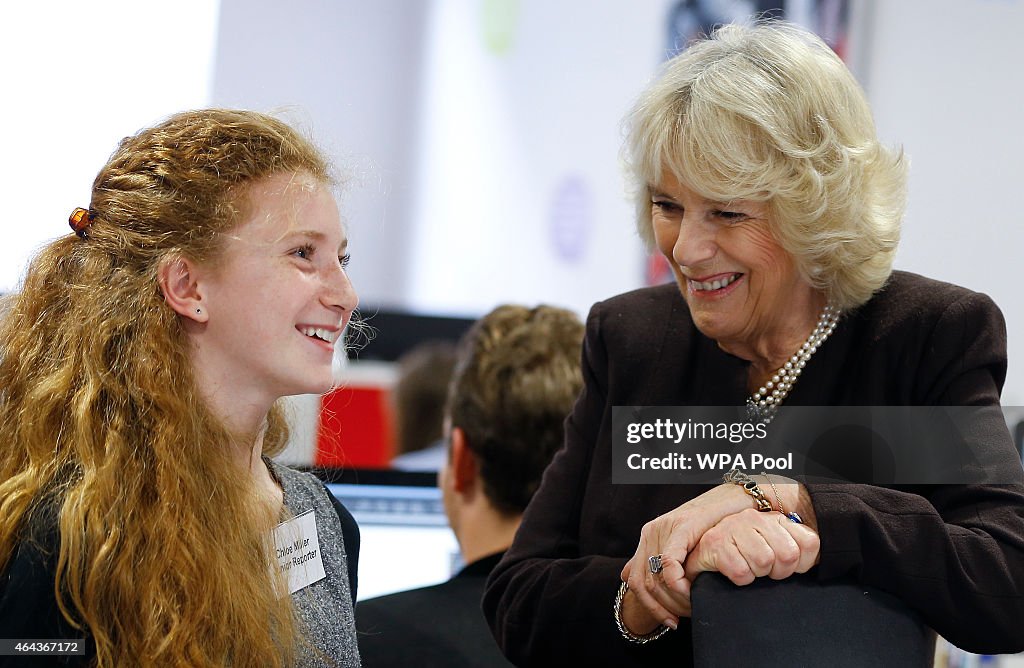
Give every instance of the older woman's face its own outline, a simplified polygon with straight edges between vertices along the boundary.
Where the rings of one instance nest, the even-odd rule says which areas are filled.
[[[815,303],[814,291],[800,276],[791,257],[776,241],[770,231],[767,203],[751,201],[717,202],[706,200],[678,181],[669,171],[665,170],[662,183],[651,186],[651,208],[653,229],[659,249],[669,261],[696,325],[703,334],[721,343],[755,344],[762,338],[786,333],[793,320],[805,318],[803,310]]]

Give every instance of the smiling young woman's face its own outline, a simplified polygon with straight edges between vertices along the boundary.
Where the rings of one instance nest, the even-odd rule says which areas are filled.
[[[793,318],[802,318],[804,306],[814,302],[814,291],[800,275],[791,257],[772,236],[767,203],[754,201],[716,202],[705,199],[677,180],[669,170],[665,170],[662,183],[650,186],[652,224],[658,248],[669,262],[696,325],[702,333],[722,344],[754,345],[760,338],[782,331]]]
[[[203,370],[203,375],[231,384],[240,394],[262,401],[295,394],[325,392],[332,386],[334,349],[359,300],[345,272],[347,242],[335,200],[327,186],[306,174],[280,174],[255,184],[249,193],[247,220],[229,233],[224,252],[202,281],[203,298],[207,301],[208,319],[202,341],[204,362],[220,368]]]

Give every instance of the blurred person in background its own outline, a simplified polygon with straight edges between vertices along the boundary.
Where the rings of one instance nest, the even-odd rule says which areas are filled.
[[[396,455],[391,462],[392,468],[409,471],[439,471],[445,462],[446,448],[443,437],[443,424],[448,390],[455,363],[455,344],[447,341],[438,340],[421,342],[402,355],[397,361],[398,377],[391,393],[395,429]]]

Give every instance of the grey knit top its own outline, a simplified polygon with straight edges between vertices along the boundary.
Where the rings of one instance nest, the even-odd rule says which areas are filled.
[[[361,666],[355,631],[353,598],[350,586],[347,559],[341,521],[322,483],[313,475],[295,471],[267,459],[268,467],[281,484],[287,516],[296,517],[311,509],[315,512],[317,533],[326,577],[291,594],[305,642],[299,642],[298,666],[357,667]]]

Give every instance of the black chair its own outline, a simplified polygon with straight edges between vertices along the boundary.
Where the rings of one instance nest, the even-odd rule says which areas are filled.
[[[780,581],[762,578],[747,586],[736,586],[719,573],[703,573],[695,580],[692,590],[692,626],[695,666],[699,668],[715,667],[786,666],[824,666],[828,668],[860,668],[868,666],[931,668],[934,662],[935,634],[924,623],[918,614],[889,594],[848,581],[840,581],[823,584],[807,576],[796,576]]]

